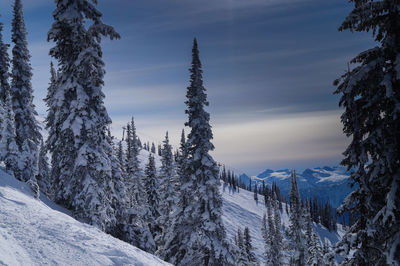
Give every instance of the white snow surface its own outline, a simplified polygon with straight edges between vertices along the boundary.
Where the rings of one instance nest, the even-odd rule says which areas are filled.
[[[239,193],[234,191],[227,185],[221,185],[221,191],[223,198],[223,221],[229,238],[233,241],[234,236],[237,234],[238,226],[243,230],[245,227],[249,227],[250,234],[252,239],[252,243],[255,249],[254,251],[262,264],[265,260],[264,254],[264,243],[261,232],[261,226],[262,218],[267,209],[265,206],[263,197],[259,194],[258,204],[254,199],[254,193],[240,188]],[[322,246],[326,237],[333,245],[344,235],[344,231],[339,223],[337,232],[331,232],[321,225],[314,223],[314,228],[320,239]],[[281,220],[283,225],[287,228],[289,227],[289,218],[285,210],[285,205],[283,202],[283,210],[281,213]]]
[[[53,203],[43,196],[39,199],[34,198],[28,186],[24,183],[18,181],[0,170],[0,265],[81,265],[170,265],[152,255],[102,232],[94,227],[77,221],[68,215],[68,211]]]

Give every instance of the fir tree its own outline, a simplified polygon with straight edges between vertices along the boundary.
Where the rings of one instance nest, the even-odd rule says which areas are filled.
[[[242,232],[240,228],[238,228],[236,240],[237,250],[237,256],[236,265],[241,266],[248,266],[249,264],[249,263],[246,252],[244,242],[244,238]]]
[[[282,256],[283,238],[281,230],[281,221],[280,212],[278,208],[277,200],[274,197],[273,201],[274,213],[274,225],[273,223],[274,229],[274,233],[272,239],[272,247],[271,245],[272,252],[272,256],[271,261],[272,259],[272,265],[276,265],[277,266],[282,265]]]
[[[351,179],[360,186],[346,198],[341,211],[350,210],[355,214],[359,214],[359,218],[346,234],[339,245],[338,251],[345,257],[344,263],[356,265],[393,265],[400,264],[400,148],[400,74],[400,41],[399,2],[395,0],[377,1],[351,0],[354,4],[354,8],[342,23],[339,31],[347,30],[361,32],[372,32],[374,39],[380,45],[363,52],[350,61],[355,67],[349,70],[339,79],[333,83],[338,86],[335,93],[341,95],[339,106],[346,108],[341,117],[344,128],[344,133],[351,138],[351,142],[344,153],[345,158],[341,163],[352,170]]]
[[[150,152],[148,162],[145,169],[145,178],[144,187],[146,194],[146,196],[149,212],[146,218],[147,223],[152,234],[154,238],[160,233],[160,229],[156,222],[160,215],[160,200],[158,194],[159,185],[158,183],[157,174],[154,157]]]
[[[155,250],[155,243],[146,218],[149,214],[149,207],[146,200],[145,192],[143,182],[143,173],[140,167],[140,162],[138,157],[139,153],[139,149],[137,143],[136,129],[133,117],[131,122],[127,127],[126,142],[127,140],[126,163],[127,171],[126,169],[125,183],[129,197],[128,202],[128,207],[125,228],[124,227],[125,236],[125,240],[134,245],[148,252],[153,253]]]
[[[43,140],[42,139],[41,143],[39,155],[39,166],[38,164],[39,169],[39,173],[37,176],[37,181],[40,191],[52,199],[53,195],[53,192],[51,184],[52,183],[50,179],[50,171],[49,167],[47,154],[47,150],[44,144]]]
[[[18,165],[19,157],[19,153],[16,141],[15,123],[10,96],[10,87],[8,82],[10,61],[7,49],[8,49],[9,45],[3,43],[2,37],[3,23],[0,22],[0,119],[1,117],[0,126],[0,159],[4,162],[7,172],[19,179],[21,179]]]
[[[292,241],[292,248],[294,252],[292,259],[294,264],[300,266],[305,264],[305,246],[304,248],[305,241],[304,236],[301,229],[302,229],[301,213],[302,211],[301,205],[301,201],[298,189],[296,176],[295,171],[292,171],[291,178],[290,203],[290,215],[289,236]]]
[[[4,109],[2,119],[1,130],[2,128],[1,135],[0,149],[1,153],[1,160],[5,163],[6,171],[11,174],[18,179],[21,179],[20,175],[19,158],[20,153],[19,153],[17,144],[16,143],[16,135],[14,123],[14,114],[12,110],[11,101],[10,96],[8,90],[5,90],[5,96],[6,98],[4,104],[5,105],[0,107]]]
[[[317,266],[325,264],[324,263],[321,246],[319,240],[319,239],[315,232],[312,232],[310,242],[308,246],[308,250],[309,256],[307,263],[307,265],[313,266]]]
[[[39,126],[35,116],[37,115],[33,101],[33,93],[31,81],[32,75],[32,71],[30,63],[30,56],[27,45],[26,34],[27,36],[22,8],[21,0],[15,0],[13,8],[12,34],[11,38],[14,45],[12,53],[11,91],[10,91],[13,110],[15,116],[16,142],[20,155],[20,168],[22,180],[27,181],[34,182],[35,177],[38,173],[38,167],[39,145],[42,138]]]
[[[258,195],[257,186],[258,188],[257,184],[255,184],[254,189],[254,199],[258,204]]]
[[[49,130],[51,134],[48,143],[49,149],[52,155],[53,169],[51,178],[55,183],[55,201],[72,210],[75,217],[94,225],[103,230],[107,231],[114,227],[116,222],[115,215],[110,199],[116,195],[109,195],[109,183],[112,178],[112,167],[108,152],[110,147],[106,137],[106,129],[111,122],[104,105],[104,95],[102,90],[104,75],[104,65],[100,43],[102,37],[120,38],[111,26],[106,25],[101,21],[102,15],[89,0],[74,0],[68,1],[56,0],[57,7],[53,13],[54,21],[48,35],[48,40],[55,41],[55,46],[49,52],[58,62],[60,72],[57,78],[57,84],[54,94],[48,101],[49,109],[54,111],[54,120]]]
[[[163,142],[161,163],[162,163],[159,176],[160,180],[160,187],[159,191],[161,200],[160,201],[160,210],[161,214],[157,222],[162,229],[162,234],[157,240],[158,246],[163,246],[165,242],[165,237],[166,233],[170,227],[172,221],[171,215],[174,210],[176,202],[175,202],[177,197],[176,192],[178,189],[178,182],[172,156],[172,148],[169,142],[168,131]]]
[[[156,150],[154,142],[152,142],[151,148],[151,152],[155,154],[156,152]]]
[[[3,41],[3,37],[2,33],[3,29],[3,24],[4,23],[0,22],[0,100],[3,108],[6,108],[4,107],[6,100],[6,94],[7,90],[9,94],[10,89],[9,80],[8,82],[9,77],[9,73],[10,61],[8,53],[8,49],[9,45],[4,43]]]
[[[205,111],[204,107],[208,105],[206,94],[203,86],[201,65],[196,38],[193,45],[192,56],[191,78],[190,85],[187,90],[187,108],[188,120],[187,124],[191,129],[187,142],[188,157],[182,181],[180,202],[172,228],[174,232],[165,246],[165,250],[172,255],[165,256],[169,262],[179,265],[235,265],[235,259],[229,244],[226,239],[226,233],[222,221],[222,198],[219,192],[220,183],[218,176],[219,170],[217,165],[208,152],[215,148],[211,142],[212,132],[209,123],[210,114]]]
[[[244,238],[243,244],[246,256],[248,263],[248,265],[259,265],[258,259],[257,258],[254,252],[254,248],[252,244],[252,242],[250,232],[248,227],[245,227],[243,235],[244,235],[243,240]]]

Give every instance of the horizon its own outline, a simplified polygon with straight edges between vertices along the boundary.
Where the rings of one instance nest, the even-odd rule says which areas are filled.
[[[371,46],[374,42],[366,33],[354,35],[348,32],[338,32],[337,29],[352,6],[345,1],[290,0],[280,1],[267,1],[255,0],[244,3],[236,0],[208,1],[201,5],[193,1],[173,1],[167,4],[157,0],[141,1],[100,1],[98,7],[103,14],[103,20],[121,33],[121,40],[103,40],[103,56],[106,71],[104,91],[107,110],[113,122],[112,132],[118,139],[122,134],[122,127],[134,116],[139,137],[144,141],[159,143],[164,139],[165,131],[169,131],[172,144],[177,147],[183,125],[186,120],[184,100],[188,84],[192,39],[197,36],[203,69],[204,82],[210,104],[209,110],[213,129],[215,150],[212,154],[217,161],[251,176],[257,175],[266,169],[301,169],[339,165],[348,140],[343,136],[337,97],[334,93],[333,81],[345,72],[347,62],[359,52]],[[40,117],[44,117],[46,108],[42,100],[46,94],[50,76],[49,71],[50,58],[48,52],[52,44],[47,42],[47,33],[53,20],[52,15],[55,5],[52,0],[23,1],[33,75],[34,102]],[[12,0],[0,3],[1,13],[0,21],[4,23],[4,41],[10,43]]]

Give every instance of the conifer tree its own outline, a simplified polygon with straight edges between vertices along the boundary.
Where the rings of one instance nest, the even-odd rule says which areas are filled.
[[[355,214],[359,214],[359,218],[343,238],[337,251],[345,257],[344,263],[362,265],[393,265],[400,264],[400,146],[400,73],[400,41],[399,2],[395,0],[376,1],[352,0],[354,8],[340,26],[339,31],[347,30],[359,32],[371,32],[374,39],[380,45],[362,52],[349,62],[355,66],[350,69],[339,79],[334,82],[337,87],[335,93],[341,95],[339,106],[346,108],[341,117],[344,128],[344,133],[351,138],[351,142],[344,153],[343,165],[352,170],[351,179],[360,186],[347,197],[340,211],[350,210]]]
[[[175,215],[174,224],[171,228],[172,232],[164,248],[169,254],[165,257],[169,262],[179,265],[235,265],[234,255],[229,244],[226,239],[226,233],[222,221],[222,198],[219,192],[220,183],[218,176],[219,170],[216,163],[209,153],[214,147],[211,141],[213,136],[209,122],[210,115],[204,109],[208,104],[205,90],[203,86],[201,65],[197,43],[195,38],[192,51],[192,61],[190,85],[187,90],[187,106],[188,122],[185,124],[191,128],[186,145],[188,157],[181,184],[181,188],[178,209]]]
[[[243,234],[243,240],[244,238],[243,244],[246,255],[247,261],[248,261],[248,265],[254,265],[252,266],[259,265],[259,264],[258,260],[254,252],[254,246],[253,248],[250,232],[248,227],[245,227]]]
[[[53,169],[51,179],[55,181],[56,187],[55,201],[72,210],[75,217],[94,225],[103,230],[107,231],[115,226],[115,215],[110,198],[114,197],[108,189],[112,176],[111,161],[108,154],[110,147],[106,137],[106,129],[111,122],[104,105],[104,95],[102,91],[104,75],[104,65],[100,43],[102,37],[120,38],[111,26],[105,25],[102,21],[102,15],[91,1],[85,0],[73,0],[69,1],[57,0],[55,10],[53,14],[54,21],[48,35],[48,40],[55,41],[55,46],[50,50],[50,54],[58,61],[59,73],[54,94],[48,101],[49,109],[54,111],[54,120],[49,131],[55,134],[50,135],[48,146],[52,155]]]
[[[16,137],[14,117],[10,96],[10,87],[8,82],[10,61],[7,49],[8,49],[9,45],[3,43],[2,37],[3,23],[0,22],[0,119],[1,117],[0,124],[0,158],[4,163],[6,167],[6,171],[15,176],[16,178],[21,179],[18,166],[19,156],[18,148],[16,142]]]
[[[19,154],[18,147],[16,143],[16,136],[14,122],[14,114],[12,110],[10,95],[8,90],[6,88],[5,93],[5,98],[4,107],[2,106],[0,107],[4,108],[1,127],[1,143],[0,141],[1,160],[5,163],[6,171],[11,174],[16,178],[21,180],[20,174],[19,159]]]
[[[319,240],[319,239],[315,232],[313,231],[311,235],[310,244],[309,242],[308,249],[309,257],[307,263],[307,265],[313,266],[317,266],[325,264],[324,263],[321,246]]]
[[[292,258],[294,264],[300,266],[305,264],[305,241],[304,236],[301,229],[302,229],[301,212],[302,210],[301,205],[301,201],[298,189],[297,180],[296,176],[295,171],[292,171],[291,178],[290,203],[290,215],[289,236],[292,241],[292,248],[294,253]]]
[[[255,184],[254,189],[254,199],[257,203],[258,201],[258,192],[257,189],[258,191],[257,186],[258,188],[257,184]]]
[[[272,265],[282,265],[282,256],[283,238],[281,230],[281,222],[280,211],[278,208],[278,206],[276,198],[273,199],[274,215],[274,234],[272,238],[272,248],[271,246],[272,252]]]
[[[53,194],[50,177],[50,171],[49,167],[47,154],[47,150],[44,144],[43,140],[42,139],[41,143],[39,155],[39,166],[38,164],[39,169],[39,173],[37,176],[37,181],[40,191],[52,199],[53,195]]]
[[[249,261],[248,261],[244,243],[244,238],[242,232],[240,228],[238,228],[236,240],[237,250],[237,256],[236,265],[241,266],[247,266],[249,265]]]
[[[38,166],[39,146],[42,138],[39,126],[35,116],[37,115],[33,101],[33,93],[31,81],[32,75],[32,71],[30,63],[30,56],[27,45],[27,35],[22,8],[21,0],[15,0],[13,8],[12,33],[11,39],[14,44],[12,51],[13,59],[12,57],[11,88],[10,92],[13,111],[15,116],[16,142],[20,154],[19,158],[20,162],[21,179],[25,181],[36,182],[35,177],[38,173]]]
[[[168,229],[171,225],[172,221],[171,215],[174,210],[176,203],[176,197],[177,199],[176,191],[179,189],[178,184],[177,176],[172,156],[172,148],[169,142],[168,131],[163,142],[161,163],[162,163],[159,176],[160,182],[160,187],[159,191],[160,195],[160,212],[161,214],[156,223],[161,227],[162,231],[162,235],[157,239],[158,246],[163,246],[165,242],[165,236]]]
[[[152,142],[151,151],[151,152],[155,154],[156,152],[156,150],[154,142]]]
[[[156,222],[160,215],[160,199],[158,193],[159,186],[158,182],[157,173],[156,169],[154,156],[150,152],[148,162],[145,169],[145,178],[144,187],[146,194],[146,199],[149,211],[145,218],[146,218],[147,223],[152,234],[154,239],[160,232],[160,229]]]
[[[106,151],[111,163],[111,172],[112,180],[108,180],[105,187],[106,192],[109,197],[108,199],[111,203],[112,210],[113,210],[116,222],[113,226],[107,229],[107,232],[118,238],[123,239],[123,230],[125,222],[126,215],[126,211],[128,207],[128,196],[125,185],[124,180],[122,169],[120,162],[117,156],[117,151],[114,146],[114,141],[109,128],[108,127],[107,141],[109,145]]]
[[[125,183],[128,195],[128,209],[126,212],[127,217],[125,219],[126,223],[124,229],[126,241],[146,251],[151,253],[155,252],[155,243],[146,218],[149,214],[149,207],[146,200],[145,192],[143,182],[143,173],[140,167],[140,162],[138,157],[139,153],[139,149],[137,143],[136,129],[133,117],[131,121],[127,126],[126,143],[127,141],[126,162],[126,170]]]
[[[2,36],[3,28],[3,24],[4,23],[0,22],[0,102],[3,106],[1,107],[5,108],[6,96],[6,91],[10,91],[9,79],[9,75],[10,59],[8,53],[8,51],[9,45],[4,43],[3,40],[3,34]]]

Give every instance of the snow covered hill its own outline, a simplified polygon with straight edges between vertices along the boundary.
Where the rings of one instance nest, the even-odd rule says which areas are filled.
[[[94,227],[79,222],[68,215],[68,211],[56,205],[43,196],[39,200],[35,199],[27,185],[14,179],[0,170],[0,265],[104,265],[169,265],[156,257],[102,232]]]
[[[349,178],[350,174],[344,167],[326,167],[319,167],[305,170],[301,173],[296,173],[298,180],[298,185],[301,197],[306,198],[304,197],[313,198],[315,195],[319,200],[324,202],[328,201],[334,208],[338,207],[346,196],[354,189],[350,187],[351,182]],[[282,170],[274,170],[268,169],[256,176],[251,177],[252,181],[259,183],[259,184],[264,180],[265,183],[271,185],[273,181],[278,185],[281,191],[284,195],[288,195],[290,188],[290,170],[286,169]],[[248,185],[250,177],[245,174],[243,174],[239,177]]]
[[[264,245],[261,233],[261,228],[262,216],[267,211],[262,199],[257,202],[254,199],[254,193],[242,189],[238,192],[234,192],[228,185],[221,185],[221,191],[223,198],[223,219],[227,232],[229,238],[233,239],[237,232],[239,226],[242,230],[246,227],[249,228],[256,254],[262,263],[265,260],[263,255],[264,249]],[[339,223],[337,232],[330,232],[322,226],[314,223],[314,227],[321,240],[321,246],[326,237],[333,245],[343,236],[344,232],[341,225]],[[282,211],[281,216],[282,223],[285,227],[289,227],[289,218],[285,211],[285,206]]]

